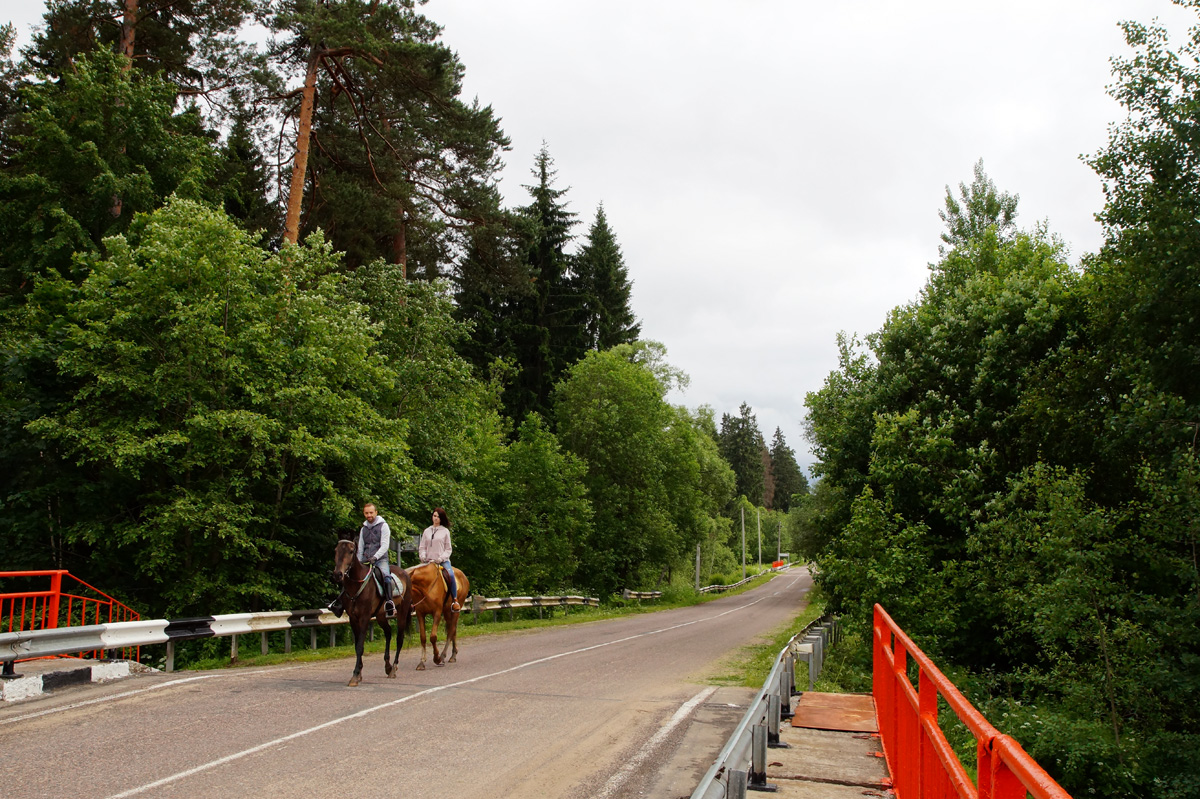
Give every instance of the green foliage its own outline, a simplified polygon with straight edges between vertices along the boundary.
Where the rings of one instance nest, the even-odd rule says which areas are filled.
[[[748,404],[742,402],[738,416],[723,414],[718,438],[721,454],[733,469],[737,479],[735,492],[754,503],[769,506],[764,493],[767,461],[764,461],[765,443],[752,410]]]
[[[9,146],[14,150],[0,173],[0,202],[6,210],[0,217],[0,269],[3,275],[3,293],[10,297],[28,292],[36,278],[54,273],[71,276],[76,252],[98,252],[103,238],[124,231],[136,213],[155,209],[173,192],[196,199],[206,198],[206,176],[212,169],[212,153],[207,141],[197,134],[196,119],[188,113],[173,114],[177,90],[160,79],[124,69],[119,57],[103,50],[76,59],[74,70],[55,84],[45,79],[22,88],[23,111],[13,125]]]
[[[631,287],[621,251],[601,205],[597,210],[595,219],[588,233],[587,241],[574,260],[573,271],[575,288],[580,294],[586,345],[589,349],[607,349],[618,344],[631,343],[637,340],[641,325],[636,320],[630,307]]]
[[[510,144],[491,108],[461,99],[464,70],[456,54],[439,39],[441,28],[417,12],[412,1],[364,2],[357,0],[318,3],[279,1],[271,24],[281,36],[273,55],[284,70],[308,69],[312,58],[319,61],[318,102],[314,113],[310,187],[307,191],[302,230],[323,229],[352,269],[380,258],[404,265],[409,275],[432,279],[449,274],[453,258],[468,246],[473,231],[503,222],[495,176],[500,167],[499,152]]]
[[[539,415],[534,412],[523,422],[514,441],[507,449],[505,466],[496,499],[495,527],[505,553],[496,576],[516,593],[536,595],[556,592],[570,583],[577,571],[584,547],[591,537],[592,510],[584,485],[586,466],[574,453],[564,451]]]
[[[729,485],[729,477],[713,459],[711,439],[698,430],[690,415],[665,403],[665,397],[675,378],[663,362],[661,346],[640,343],[618,346],[606,351],[592,351],[571,368],[554,393],[554,405],[562,446],[586,464],[585,483],[594,513],[592,534],[581,551],[577,584],[605,594],[653,580],[656,571],[666,571],[680,556],[691,551],[712,526],[712,514]]]
[[[1019,196],[996,191],[994,184],[984,171],[982,158],[975,165],[973,170],[974,178],[970,186],[959,183],[959,200],[955,199],[949,187],[946,187],[945,209],[939,212],[939,216],[946,225],[947,230],[941,234],[942,241],[953,249],[969,247],[982,239],[989,230],[1002,239],[1014,233]]]
[[[546,415],[552,406],[551,394],[555,385],[586,350],[586,340],[581,318],[581,299],[571,281],[570,259],[565,249],[571,240],[576,217],[563,198],[567,190],[554,188],[556,173],[547,147],[543,145],[535,160],[533,174],[538,182],[525,187],[531,194],[531,204],[521,209],[527,232],[523,270],[527,290],[507,296],[506,306],[495,320],[499,327],[492,339],[505,344],[494,355],[511,358],[519,367],[517,377],[505,392],[505,412],[515,420],[521,420],[532,410]]]
[[[132,37],[132,57],[139,70],[198,92],[208,92],[230,81],[230,77],[245,78],[241,44],[233,35],[245,20],[253,5],[252,0],[134,0],[132,17],[127,15],[128,0],[47,0],[43,25],[35,34],[26,55],[34,69],[51,75],[64,76],[70,73],[77,57],[101,52],[120,53],[124,36]]]
[[[360,306],[344,301],[332,276],[337,262],[320,238],[268,257],[224,217],[189,201],[175,200],[124,235],[105,240],[108,257],[91,259],[89,273],[69,307],[57,368],[79,382],[75,394],[53,412],[27,425],[30,433],[55,446],[90,479],[63,498],[67,540],[87,546],[97,556],[89,572],[106,573],[106,582],[137,582],[148,587],[139,604],[154,611],[175,614],[293,606],[319,597],[320,573],[339,528],[345,527],[361,497],[379,497],[383,503],[399,501],[411,479],[403,422],[386,419],[372,407],[387,379]]]
[[[959,206],[948,193],[948,244],[919,301],[895,310],[866,345],[840,338],[841,362],[822,390],[809,395],[807,429],[820,459],[817,489],[792,512],[789,527],[803,555],[814,559],[832,607],[865,624],[873,604],[880,601],[929,654],[967,668],[988,684],[978,700],[987,708],[1002,696],[1015,706],[1041,708],[1035,723],[1028,713],[1000,707],[1000,718],[1024,719],[1011,730],[1072,791],[1107,796],[1186,796],[1195,771],[1169,762],[1163,746],[1196,747],[1200,582],[1196,572],[1194,423],[1198,398],[1191,385],[1194,349],[1180,308],[1188,307],[1186,267],[1157,248],[1183,246],[1148,208],[1179,202],[1178,195],[1159,195],[1139,165],[1169,126],[1143,138],[1143,120],[1121,128],[1099,163],[1117,182],[1106,214],[1136,227],[1116,230],[1105,253],[1080,272],[1063,264],[1060,244],[1043,230],[1015,231],[1015,197],[998,193],[979,167]]]
[[[810,489],[807,479],[801,470],[796,460],[794,451],[788,446],[781,429],[777,427],[773,437],[770,452],[771,471],[774,482],[773,502],[768,506],[786,512],[790,509],[793,497],[808,494]]]

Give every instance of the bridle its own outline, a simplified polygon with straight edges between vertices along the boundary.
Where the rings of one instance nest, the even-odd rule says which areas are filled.
[[[344,605],[347,611],[351,610],[355,602],[361,595],[372,579],[372,569],[368,566],[366,572],[362,578],[357,579],[350,577],[349,573],[353,563],[358,560],[355,555],[344,571],[334,571],[332,575],[335,582],[341,586],[342,590],[338,597],[339,600],[344,599]],[[361,586],[351,597],[346,586],[357,581]],[[383,605],[383,596],[382,593],[379,597],[379,604]]]

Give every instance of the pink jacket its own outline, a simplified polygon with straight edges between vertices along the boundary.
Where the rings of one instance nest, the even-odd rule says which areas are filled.
[[[419,558],[422,563],[432,562],[437,563],[443,563],[449,559],[452,551],[449,530],[441,525],[428,527],[423,531],[419,545]]]

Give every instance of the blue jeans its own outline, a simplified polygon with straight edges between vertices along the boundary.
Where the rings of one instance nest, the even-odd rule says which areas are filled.
[[[390,596],[394,587],[391,580],[390,567],[389,563],[381,560],[376,562],[373,568],[380,582],[380,586],[384,592],[384,598]]]
[[[445,573],[448,586],[451,596],[455,600],[457,600],[457,591],[456,580],[453,567],[449,559],[448,559],[442,564],[445,568]]]

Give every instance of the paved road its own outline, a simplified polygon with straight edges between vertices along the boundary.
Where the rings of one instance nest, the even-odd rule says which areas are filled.
[[[238,796],[391,798],[640,797],[677,753],[688,727],[714,698],[706,679],[720,673],[721,661],[800,611],[811,583],[804,570],[795,569],[750,592],[693,607],[598,622],[463,640],[457,664],[416,672],[419,647],[405,646],[398,679],[385,679],[379,654],[367,662],[361,687],[346,688],[353,661],[341,660],[260,669],[160,674],[77,690],[0,709],[0,794],[7,799],[153,797],[157,799],[227,799]]]

